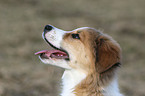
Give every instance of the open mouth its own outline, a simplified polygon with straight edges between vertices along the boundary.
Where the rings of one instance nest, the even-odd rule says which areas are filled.
[[[55,49],[57,50],[43,50],[35,53],[35,55],[41,55],[39,56],[43,59],[53,59],[51,58],[62,59],[69,60],[69,58],[68,54],[65,50],[57,48],[51,44],[49,42],[50,47],[51,46]],[[48,42],[48,41],[47,40],[47,42]]]
[[[35,55],[39,55],[40,53],[41,58],[49,59],[53,58],[60,59],[69,59],[68,55],[66,55],[68,54],[64,52],[59,50],[49,50],[51,51],[47,50],[41,50],[43,51],[36,52]]]

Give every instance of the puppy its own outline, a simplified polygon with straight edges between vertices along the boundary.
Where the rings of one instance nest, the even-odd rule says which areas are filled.
[[[65,69],[64,73],[62,77],[62,91],[61,96],[123,96],[119,91],[117,79],[117,71],[118,69],[121,64],[121,49],[118,43],[109,36],[93,28],[88,27],[84,27],[76,29],[72,31],[66,31],[62,30],[50,25],[46,25],[44,29],[44,31],[42,35],[43,39],[52,47],[55,49],[53,50],[45,50],[35,53],[36,55],[40,55],[39,57],[42,62],[46,64],[49,64],[60,67]]]

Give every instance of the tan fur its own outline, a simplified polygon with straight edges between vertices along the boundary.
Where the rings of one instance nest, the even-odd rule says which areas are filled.
[[[86,27],[79,28],[72,31],[66,31],[59,29],[49,25],[50,26],[48,27],[53,27],[51,30],[47,30],[43,33],[43,38],[53,47],[62,51],[66,52],[67,56],[67,58],[58,59],[51,57],[52,53],[49,58],[48,53],[51,51],[43,51],[36,53],[38,54],[42,52],[45,52],[42,54],[40,54],[40,58],[44,63],[53,65],[61,67],[65,69],[65,71],[62,78],[62,91],[61,96],[123,96],[119,91],[116,76],[117,70],[121,63],[121,49],[118,43],[109,36],[97,30],[92,28]],[[48,58],[44,58],[44,56],[48,56]],[[47,29],[48,25],[46,28]]]
[[[75,87],[74,94],[75,92],[76,96],[103,96],[102,92],[103,93],[104,92],[103,87],[108,85],[115,76],[116,70],[118,66],[114,64],[119,63],[120,63],[121,55],[121,51],[120,47],[111,37],[96,30],[91,28],[92,29],[79,30],[68,33],[64,36],[64,40],[63,44],[64,48],[68,48],[71,52],[68,53],[73,53],[72,56],[76,56],[77,57],[71,57],[70,55],[70,59],[74,59],[75,58],[76,61],[72,60],[72,61],[70,64],[70,66],[77,70],[81,70],[87,74],[88,74],[86,78],[79,84]],[[79,34],[81,39],[79,40],[74,40],[71,36],[72,33],[77,33]]]

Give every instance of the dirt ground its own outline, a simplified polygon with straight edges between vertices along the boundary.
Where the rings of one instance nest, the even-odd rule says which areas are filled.
[[[127,96],[145,96],[145,30],[145,0],[69,0],[71,1],[65,0],[0,0],[0,96],[56,96],[59,94],[61,77],[64,70],[53,66],[42,64],[38,58],[39,57],[34,55],[35,52],[45,49],[50,49],[48,45],[44,41],[41,36],[43,29],[46,24],[51,24],[59,28],[66,30],[72,30],[76,28],[81,27],[87,26],[102,30],[106,33],[112,36],[121,46],[123,51],[123,55],[122,66],[118,78],[121,92]]]

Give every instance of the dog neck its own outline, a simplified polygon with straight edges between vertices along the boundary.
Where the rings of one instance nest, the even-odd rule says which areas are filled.
[[[96,83],[98,82],[94,80],[89,83],[86,80],[88,76],[81,71],[71,70],[65,70],[65,71],[62,77],[62,91],[61,96],[122,96],[119,91],[118,87],[118,83],[116,78],[113,78],[109,84],[106,84],[108,85],[104,87],[104,86],[93,86],[94,82],[95,83]],[[93,89],[91,89],[92,85],[93,87]],[[82,86],[83,85],[85,86]]]
[[[80,83],[82,80],[86,78],[86,74],[82,73],[84,72],[73,70],[65,70],[63,75],[62,78],[62,92],[61,96],[75,96],[75,94],[73,93],[75,89],[74,89],[76,85]]]

